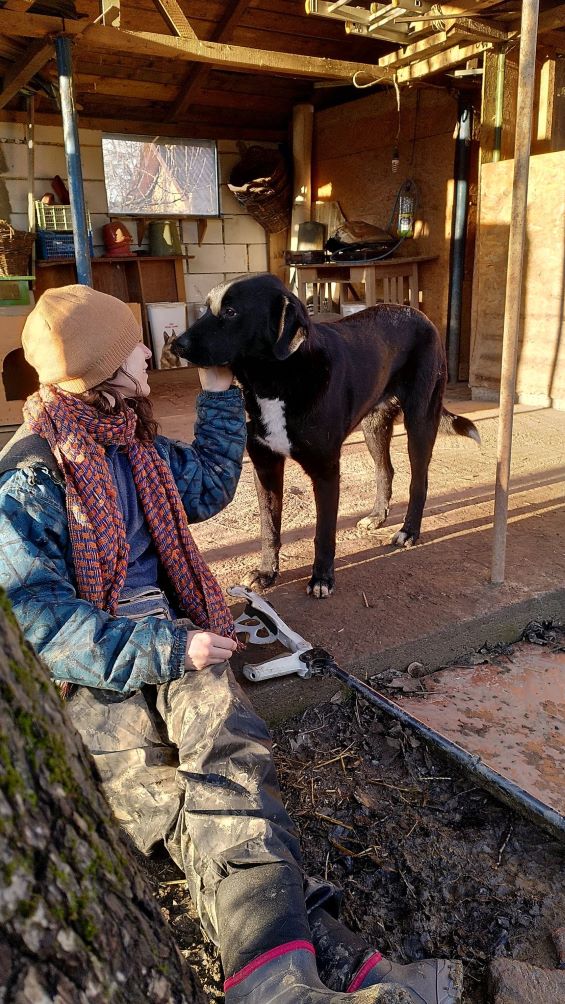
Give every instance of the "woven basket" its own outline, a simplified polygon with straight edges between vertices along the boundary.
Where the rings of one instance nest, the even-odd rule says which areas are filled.
[[[241,160],[232,170],[228,183],[228,187],[234,196],[245,208],[247,212],[261,224],[268,233],[277,233],[290,226],[291,187],[284,158],[279,151],[256,146],[246,148]]]
[[[35,235],[26,231],[20,231],[16,230],[4,220],[0,220],[0,275],[9,276],[23,276],[29,274],[29,259],[34,243]]]

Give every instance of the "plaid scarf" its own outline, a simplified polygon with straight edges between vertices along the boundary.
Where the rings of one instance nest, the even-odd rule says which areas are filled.
[[[218,583],[203,559],[189,530],[187,516],[171,471],[153,444],[142,443],[135,435],[137,417],[129,406],[120,414],[105,415],[83,401],[52,386],[42,386],[24,405],[24,416],[31,429],[47,440],[66,482],[66,505],[78,593],[82,598],[115,615],[118,600],[126,578],[129,552],[124,521],[116,490],[105,455],[105,446],[114,445],[124,449],[130,461],[134,481],[149,530],[161,562],[177,594],[181,609],[197,627],[235,638],[233,620]]]

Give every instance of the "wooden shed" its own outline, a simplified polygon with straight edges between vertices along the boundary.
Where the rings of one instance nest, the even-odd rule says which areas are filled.
[[[400,242],[387,266],[313,276],[329,288],[330,309],[339,309],[336,290],[351,297],[417,302],[448,340],[451,379],[469,381],[474,396],[496,397],[499,384],[509,222],[511,202],[520,19],[517,3],[469,0],[435,6],[425,0],[395,0],[393,4],[312,0],[140,0],[4,0],[0,7],[0,217],[20,231],[39,226],[36,206],[56,176],[67,177],[55,40],[63,36],[71,41],[73,96],[78,119],[83,188],[92,231],[93,285],[137,305],[149,340],[148,302],[186,302],[189,322],[214,284],[233,275],[270,269],[291,280],[283,253],[297,246],[298,223],[316,220],[326,224],[326,238],[341,219],[365,222],[396,233],[399,192],[408,180],[417,194],[410,234]],[[565,274],[565,3],[543,0],[540,6],[518,385],[520,400],[563,407],[565,400],[564,298]],[[190,200],[161,212],[109,202],[109,166],[113,138],[213,150],[218,199],[205,209]],[[238,200],[227,184],[246,150],[257,147],[281,153],[288,175],[288,227],[271,231],[250,205]],[[29,384],[18,341],[28,305],[0,306],[0,426],[16,425]],[[39,250],[33,264],[32,292],[37,298],[45,288],[75,281],[73,256],[42,257]],[[120,220],[132,237],[132,256],[112,257],[103,240],[103,227]],[[173,254],[148,254],[153,220],[170,220],[177,234]]]

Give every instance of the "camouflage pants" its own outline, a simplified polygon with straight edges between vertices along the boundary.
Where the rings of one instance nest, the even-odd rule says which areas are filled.
[[[126,695],[98,689],[79,687],[67,706],[72,720],[95,759],[103,786],[117,819],[145,854],[162,839],[173,859],[184,872],[206,935],[220,947],[224,971],[229,976],[261,953],[291,940],[312,940],[306,912],[333,896],[334,887],[304,879],[297,832],[281,801],[267,726],[256,714],[226,663],[201,672],[189,672],[179,680]]]

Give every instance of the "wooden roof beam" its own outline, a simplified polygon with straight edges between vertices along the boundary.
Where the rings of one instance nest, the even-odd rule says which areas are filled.
[[[538,36],[545,31],[551,31],[565,26],[565,2],[553,7],[553,8],[540,12],[538,22]],[[519,30],[522,19],[518,18],[511,22],[511,28]]]
[[[10,0],[0,12],[0,33],[36,37],[36,41],[32,43],[24,53],[16,58],[14,66],[5,74],[0,99],[0,109],[4,107],[33,76],[40,71],[53,56],[53,34],[68,33],[67,29],[71,26],[71,34],[80,35],[96,20],[98,16],[71,21],[39,15],[12,13],[3,13],[8,7],[12,8],[21,0]],[[114,0],[113,4],[107,4],[101,9],[111,16],[117,5],[119,11],[119,0]],[[54,25],[56,29],[53,33],[45,29]],[[4,24],[6,20],[12,31]],[[49,26],[44,25],[49,21]]]
[[[436,73],[443,72],[481,54],[492,47],[491,43],[482,41],[464,45],[457,44],[447,50],[413,62],[397,70],[397,81],[400,85],[430,76]]]
[[[74,20],[45,15],[38,15],[30,13],[19,13],[8,11],[5,6],[0,12],[0,33],[9,36],[33,37],[45,39],[47,36],[59,34],[74,35],[84,31],[85,20]]]
[[[388,54],[379,59],[379,67],[385,67],[394,70],[418,60],[428,59],[435,54],[451,48],[462,40],[464,36],[458,34],[457,30],[449,32],[445,31],[438,32],[419,41]]]
[[[181,137],[186,135],[186,130],[180,131],[175,124],[163,122],[162,117],[150,119],[147,115],[138,120],[126,119],[119,120],[108,115],[98,116],[81,113],[80,120],[81,128],[133,135],[162,136]],[[195,118],[189,124],[191,139],[237,139],[278,143],[287,138],[287,128],[265,127],[257,124],[247,127],[219,124],[215,119],[208,122]],[[36,124],[61,126],[60,114],[40,112],[35,115]],[[4,121],[25,123],[27,119],[26,113],[7,110],[2,117]]]
[[[197,36],[186,17],[177,0],[153,0],[154,4],[162,15],[169,28],[177,37],[197,39]]]
[[[174,105],[167,117],[169,121],[174,121],[182,118],[201,90],[209,68],[201,64],[189,70],[181,85],[181,97]],[[213,41],[220,42],[229,40],[242,15],[249,6],[249,0],[239,0],[225,16],[214,31]]]
[[[4,108],[7,103],[21,90],[35,74],[39,72],[54,55],[53,40],[44,41],[39,39],[31,43],[26,51],[17,60],[9,71],[4,76],[2,89],[0,93],[0,108]]]
[[[116,51],[131,55],[160,58],[181,62],[197,62],[238,71],[269,73],[283,76],[287,75],[316,80],[343,80],[350,83],[356,72],[363,71],[392,77],[392,72],[384,68],[379,69],[377,65],[248,48],[219,43],[173,37],[154,33],[126,31],[99,25],[89,25],[80,39],[80,45],[93,49]],[[0,33],[2,29],[2,15],[0,11]]]
[[[448,22],[448,26],[453,26],[466,35],[487,41],[497,41],[502,42],[508,40],[508,32],[490,23],[480,19],[470,18],[460,13],[448,13],[442,9],[442,14],[408,17],[398,17],[397,24],[416,22],[418,25],[430,27],[438,21]]]

